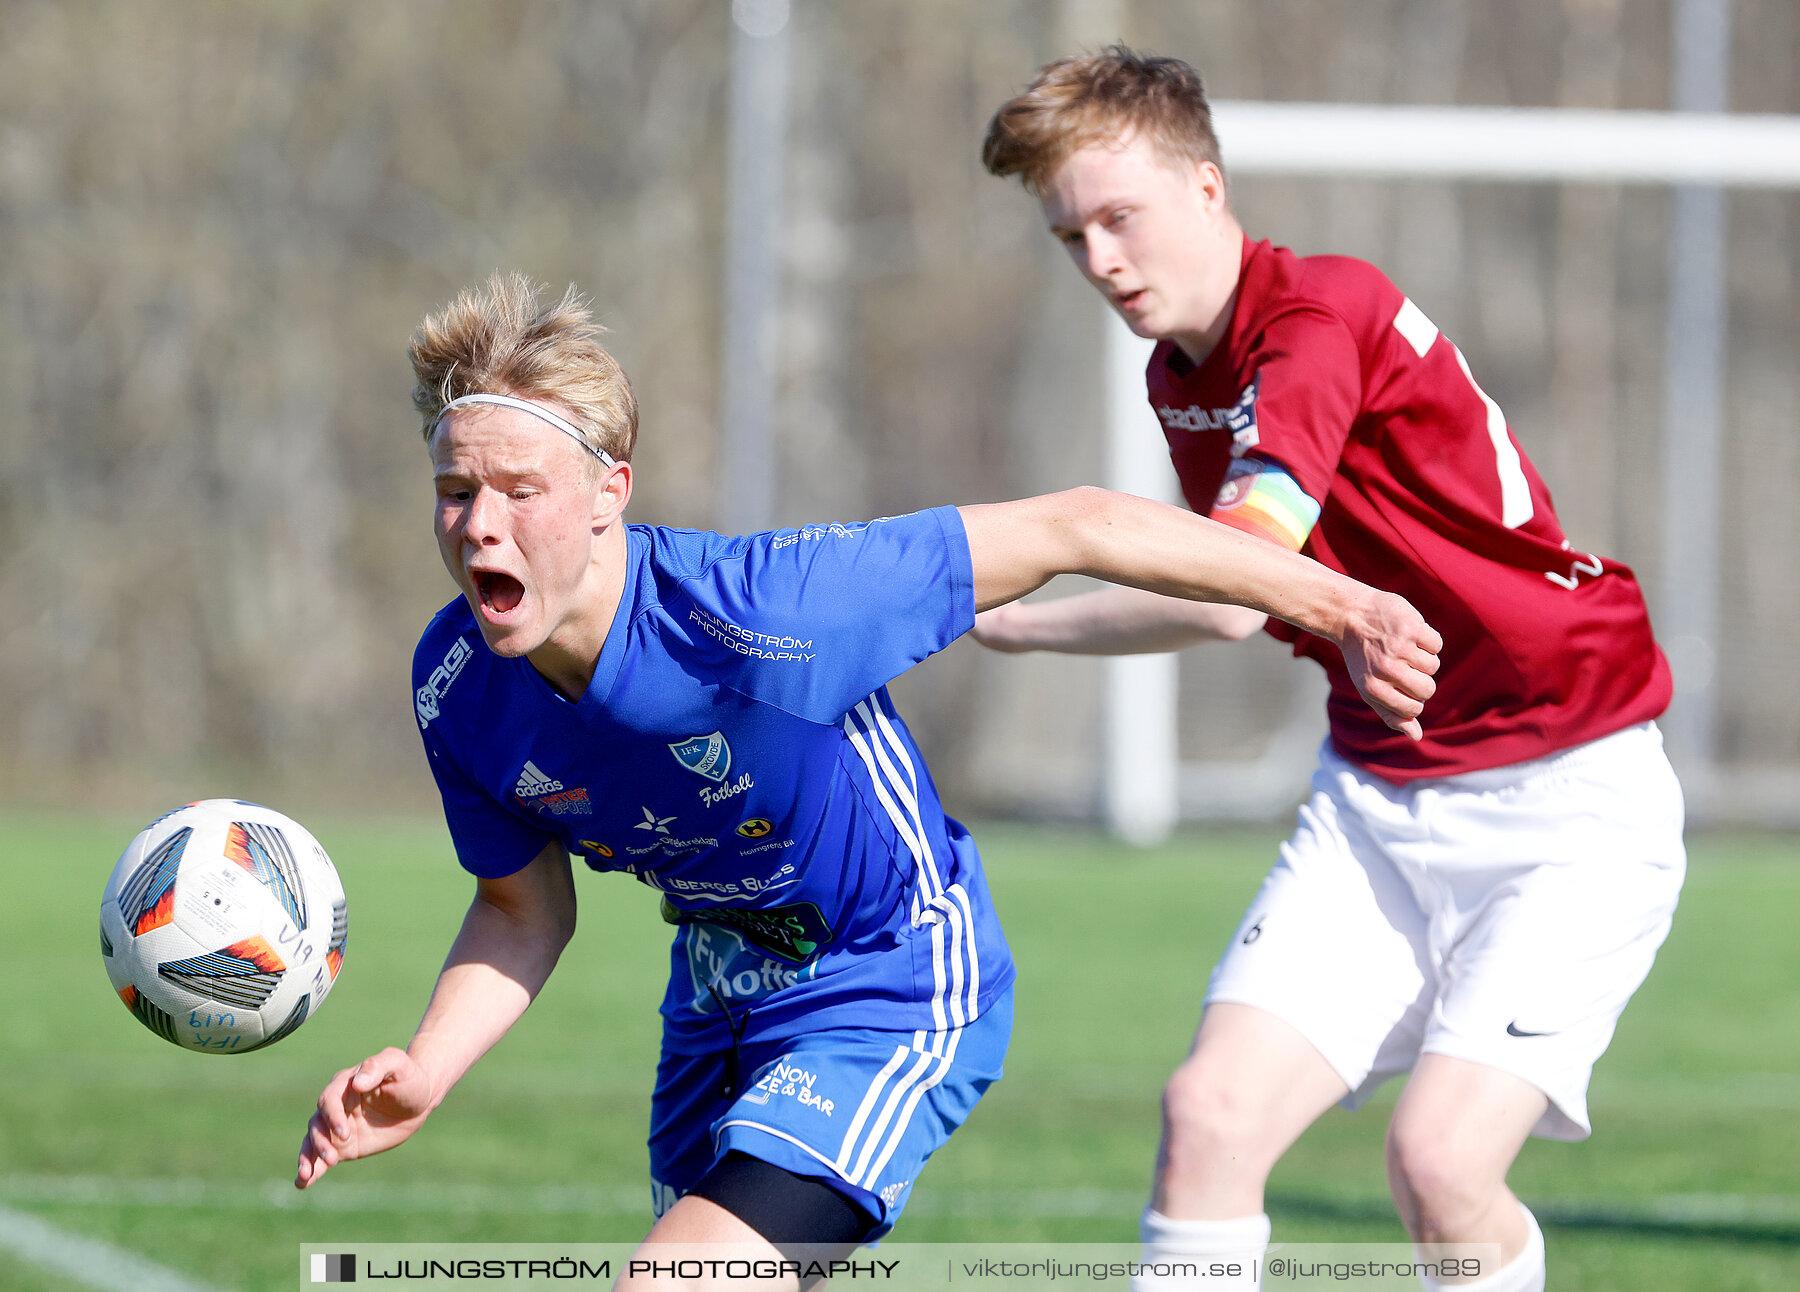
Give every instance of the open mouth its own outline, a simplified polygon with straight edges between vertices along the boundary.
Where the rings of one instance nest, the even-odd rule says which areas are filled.
[[[475,588],[483,607],[495,614],[504,615],[516,608],[523,599],[524,589],[521,581],[506,573],[495,571],[471,571]]]

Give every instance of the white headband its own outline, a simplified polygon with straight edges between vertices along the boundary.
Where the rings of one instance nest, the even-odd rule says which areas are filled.
[[[567,435],[596,457],[609,469],[616,464],[615,459],[608,453],[591,445],[574,425],[550,410],[536,403],[506,395],[472,392],[446,403],[432,426],[431,434],[435,434],[448,414],[456,409],[473,405],[492,405],[508,407],[531,414],[550,424]]]

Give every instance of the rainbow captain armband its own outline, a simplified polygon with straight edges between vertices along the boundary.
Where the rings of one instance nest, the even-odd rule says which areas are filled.
[[[1318,519],[1322,506],[1302,490],[1297,482],[1278,462],[1247,456],[1233,461],[1214,503],[1210,517],[1222,523],[1269,540],[1296,552],[1300,550]]]

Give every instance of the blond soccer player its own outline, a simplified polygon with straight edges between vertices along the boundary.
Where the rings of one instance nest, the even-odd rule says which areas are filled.
[[[414,708],[459,861],[475,894],[413,1038],[335,1074],[320,1096],[300,1150],[296,1184],[307,1189],[347,1161],[392,1149],[416,1133],[469,1069],[519,1018],[552,972],[576,928],[575,858],[654,889],[675,933],[648,1137],[654,1218],[644,1255],[691,1243],[734,1244],[772,1288],[813,1281],[794,1245],[845,1251],[888,1232],[904,1209],[920,1170],[998,1076],[1010,1031],[1013,968],[971,838],[946,812],[885,683],[969,630],[978,611],[1005,604],[1064,571],[1123,581],[1161,595],[1236,601],[1339,643],[1383,720],[1415,732],[1436,664],[1437,636],[1405,601],[1185,511],[1097,490],[735,537],[627,523],[638,415],[630,386],[576,294],[546,304],[531,282],[509,275],[465,293],[423,322],[412,343],[416,405],[436,484],[435,536],[458,595],[428,625],[414,657]],[[521,1148],[555,1128],[517,1126]],[[572,1037],[576,1052],[606,1040]]]

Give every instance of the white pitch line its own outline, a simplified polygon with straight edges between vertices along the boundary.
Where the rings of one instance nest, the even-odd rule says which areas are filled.
[[[1711,1103],[1746,1111],[1778,1113],[1800,1111],[1800,1072],[1742,1072],[1695,1078],[1660,1075],[1621,1075],[1603,1067],[1588,1095],[1590,1109],[1653,1114]],[[223,1072],[196,1075],[184,1065],[168,1070],[121,1070],[101,1056],[79,1056],[55,1061],[8,1058],[6,1076],[24,1084],[42,1082],[119,1097],[168,1092],[201,1093],[241,1089],[242,1079]],[[577,1068],[559,1064],[488,1078],[478,1069],[458,1087],[484,1095],[576,1096],[592,1100],[641,1100],[648,1109],[648,1090],[635,1081],[599,1080]],[[1033,1076],[1048,1097],[1115,1099],[1123,1092],[1137,1092],[1153,1106],[1167,1075],[1163,1068],[1095,1064],[1069,1066],[1052,1075]],[[317,1085],[272,1079],[258,1088],[271,1101],[291,1100],[304,1115],[316,1102]]]
[[[648,1186],[504,1185],[328,1181],[306,1192],[295,1191],[289,1181],[233,1182],[186,1178],[128,1178],[0,1173],[0,1203],[84,1206],[318,1212],[627,1216],[650,1217]],[[1800,1224],[1800,1195],[1672,1194],[1623,1203],[1580,1199],[1532,1200],[1550,1219],[1578,1223],[1591,1219],[1633,1220],[1674,1225]],[[935,1216],[1042,1218],[1133,1217],[1142,1209],[1143,1197],[1138,1189],[1070,1188],[918,1191],[908,1206],[912,1215]],[[0,1246],[8,1245],[7,1232],[0,1228]]]
[[[21,1204],[304,1212],[550,1214],[651,1217],[648,1186],[505,1185],[328,1181],[308,1191],[296,1191],[288,1181],[235,1182],[185,1178],[128,1178],[19,1174],[0,1175],[0,1201]],[[1075,1187],[1062,1189],[920,1191],[908,1206],[913,1215],[1072,1218],[1135,1214],[1143,1208],[1141,1191]]]
[[[287,1180],[248,1182],[217,1181],[194,1178],[127,1178],[18,1174],[0,1175],[0,1201],[84,1206],[275,1211],[633,1215],[651,1216],[649,1186],[524,1185],[448,1185],[426,1182],[393,1184],[328,1181],[302,1193]]]
[[[213,1288],[106,1242],[61,1229],[35,1216],[0,1206],[0,1245],[33,1266],[67,1277],[99,1292],[216,1292]]]

